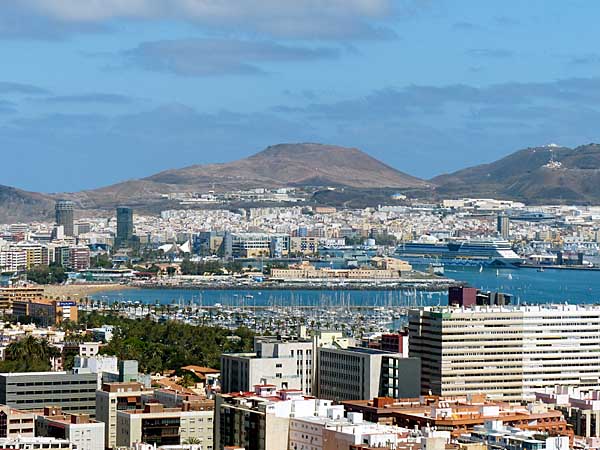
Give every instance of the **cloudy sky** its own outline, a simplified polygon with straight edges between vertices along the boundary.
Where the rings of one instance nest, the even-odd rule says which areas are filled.
[[[573,146],[600,141],[600,33],[600,1],[508,0],[497,2],[470,0],[21,0],[0,2],[0,184],[48,192],[81,190],[148,175],[164,169],[201,163],[230,161],[254,153],[271,144],[283,142],[320,142],[357,147],[403,171],[426,178],[474,164],[489,162],[520,148],[551,143]]]

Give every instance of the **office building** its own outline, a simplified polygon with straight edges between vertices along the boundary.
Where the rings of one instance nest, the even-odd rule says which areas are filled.
[[[203,450],[213,450],[213,429],[214,401],[209,403],[202,402],[187,404],[180,408],[167,408],[159,403],[147,403],[143,409],[133,410],[123,410],[117,411],[117,429],[116,446],[121,447],[131,447],[139,441],[159,447],[167,445],[180,445],[191,440],[198,443]]]
[[[389,352],[399,353],[404,357],[408,357],[408,333],[406,330],[401,332],[393,333],[385,333],[381,335],[381,340],[380,342],[381,350]]]
[[[420,361],[416,358],[405,358],[400,354],[370,348],[354,347],[347,348],[321,347],[319,350],[318,397],[338,401],[346,400],[367,399],[379,396],[404,397],[410,397],[418,395],[420,391]]]
[[[119,374],[118,365],[118,359],[116,356],[102,355],[82,356],[81,347],[80,345],[80,355],[74,356],[73,371],[76,373],[92,373],[96,374],[98,382],[98,389],[101,389],[103,382],[107,382],[108,378],[113,379],[118,378]]]
[[[91,419],[87,414],[66,414],[58,407],[45,407],[43,413],[36,418],[36,436],[67,440],[75,445],[78,450],[105,450],[105,433],[104,435],[105,423]]]
[[[499,236],[503,239],[508,240],[510,236],[510,221],[508,216],[504,213],[500,213],[497,217],[497,232]]]
[[[8,310],[12,309],[13,301],[18,300],[36,299],[40,299],[44,298],[44,288],[15,287],[8,288],[0,288],[0,310]]]
[[[70,267],[71,261],[71,253],[69,245],[57,245],[53,247],[54,252],[54,256],[52,259],[54,263],[62,267],[66,268]]]
[[[461,286],[451,286],[448,291],[448,303],[450,306],[463,307],[469,307],[477,305],[482,306],[498,306],[509,305],[512,299],[512,295],[504,293],[491,291],[483,292],[476,288]]]
[[[128,207],[118,207],[116,211],[117,217],[117,230],[115,242],[115,247],[126,247],[130,246],[132,241],[134,228],[133,215],[133,209]]]
[[[0,405],[0,438],[6,438],[13,439],[19,437],[33,437],[35,434],[35,414],[15,409],[4,405]]]
[[[74,204],[72,201],[64,200],[58,200],[55,205],[55,220],[57,225],[63,227],[65,237],[66,236],[74,236]]]
[[[285,234],[249,233],[238,233],[231,235],[231,246],[232,256],[244,258],[277,256],[279,257],[287,255],[290,249],[290,236]]]
[[[75,301],[42,298],[40,299],[18,300],[13,300],[12,305],[13,316],[17,318],[31,318],[42,326],[52,326],[57,325],[65,321],[78,322],[78,309]]]
[[[222,354],[221,359],[222,392],[229,392],[250,391],[255,384],[273,384],[279,389],[296,389],[310,395],[312,391],[313,377],[313,340],[307,339],[261,338],[255,339],[255,353]]]
[[[483,392],[493,399],[519,400],[535,398],[536,391],[557,385],[596,389],[600,384],[600,360],[596,356],[600,351],[600,309],[596,306],[570,305],[542,305],[538,306],[473,306],[469,308],[445,307],[428,307],[409,311],[409,356],[420,358],[422,363],[422,393],[449,396]]]
[[[95,413],[95,395],[97,384],[96,374],[75,374],[68,372],[31,372],[29,373],[0,373],[0,403],[19,410],[31,410],[42,409],[47,405],[60,406],[64,412],[72,413],[87,414],[94,418]]]
[[[127,410],[139,410],[143,408],[142,395],[147,394],[152,395],[152,391],[147,391],[143,385],[139,383],[132,382],[130,383],[104,383],[101,389],[96,392],[96,418],[105,424],[104,434],[105,432],[105,447],[112,448],[116,447],[117,433],[117,412]]]

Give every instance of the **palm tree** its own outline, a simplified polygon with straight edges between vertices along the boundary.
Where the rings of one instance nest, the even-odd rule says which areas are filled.
[[[201,444],[201,440],[197,437],[191,436],[193,437],[189,437],[182,443],[185,445],[197,445]]]
[[[7,359],[14,362],[21,371],[32,371],[39,370],[40,367],[50,367],[50,363],[51,359],[60,355],[60,351],[56,347],[50,346],[46,340],[36,338],[30,335],[18,341],[12,342],[7,348]]]

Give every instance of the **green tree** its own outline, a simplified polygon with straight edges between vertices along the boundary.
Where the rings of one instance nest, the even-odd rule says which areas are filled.
[[[91,258],[91,266],[94,268],[103,268],[108,269],[113,267],[113,264],[111,258],[107,255],[109,254],[100,254],[96,256]]]
[[[193,387],[196,383],[193,376],[189,373],[185,373],[181,378],[179,384],[184,387],[187,388]]]
[[[32,336],[28,336],[18,341],[13,342],[6,348],[6,357],[5,361],[0,362],[0,370],[4,371],[17,372],[47,371],[51,369],[51,359],[60,355],[59,351],[56,347],[50,346],[46,340],[39,339]]]
[[[64,282],[67,278],[66,272],[63,267],[54,264],[49,266],[47,265],[39,265],[32,268],[27,271],[27,279],[34,282],[38,284],[59,284]]]
[[[90,327],[106,324],[115,326],[114,338],[100,351],[105,354],[115,355],[121,359],[138,359],[141,370],[147,373],[155,373],[171,370],[179,371],[184,365],[197,365],[218,368],[220,363],[220,357],[223,352],[243,352],[252,350],[254,334],[248,328],[240,328],[233,332],[225,328],[208,326],[196,326],[173,321],[158,323],[148,317],[141,319],[128,319],[114,313],[103,315],[96,312],[90,313],[83,312],[80,321]]]

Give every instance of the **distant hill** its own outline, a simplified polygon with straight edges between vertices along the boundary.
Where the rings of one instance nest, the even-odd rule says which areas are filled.
[[[44,220],[51,218],[54,213],[54,200],[48,195],[29,192],[6,186],[0,185],[0,223],[13,223],[25,221]]]
[[[51,219],[55,201],[59,198],[71,199],[88,214],[126,204],[143,211],[157,211],[178,205],[164,199],[161,194],[180,192],[225,191],[263,187],[338,187],[336,191],[318,190],[313,199],[317,203],[351,207],[373,206],[390,201],[391,195],[396,189],[409,194],[410,198],[489,197],[519,200],[530,204],[553,203],[600,204],[600,145],[592,144],[571,148],[551,145],[520,150],[497,161],[438,176],[427,182],[399,171],[377,160],[358,149],[311,143],[274,145],[250,157],[227,163],[202,165],[164,171],[146,178],[127,181],[98,189],[73,193],[51,194],[38,194],[0,185],[0,223]]]
[[[97,210],[113,208],[119,204],[127,204],[133,207],[160,207],[165,203],[160,194],[176,192],[201,192],[209,190],[224,191],[265,187],[291,187],[324,186],[345,187],[361,189],[396,188],[423,188],[428,186],[427,182],[399,171],[377,160],[358,149],[312,143],[274,145],[250,157],[227,163],[189,166],[185,168],[168,170],[146,178],[127,181],[98,189],[65,194],[49,195],[22,193],[23,209],[16,212],[12,217],[35,217],[36,200],[63,198],[75,201],[79,209]],[[9,204],[0,199],[0,221],[6,211]],[[26,198],[31,206],[28,211]],[[18,201],[15,193],[13,201]]]
[[[388,187],[410,187],[424,185],[423,181],[399,171],[375,159],[358,149],[318,144],[306,143],[304,144],[283,144],[272,146],[250,157],[229,163],[191,166],[183,169],[169,170],[147,178],[143,181],[171,185],[202,186],[215,185],[222,189],[274,186],[345,186],[361,188]]]
[[[503,198],[519,200],[532,204],[557,203],[600,204],[600,144],[588,144],[573,149],[551,145],[521,150],[492,163],[480,165],[436,177],[429,181],[437,186],[436,191],[439,196],[470,196]]]

